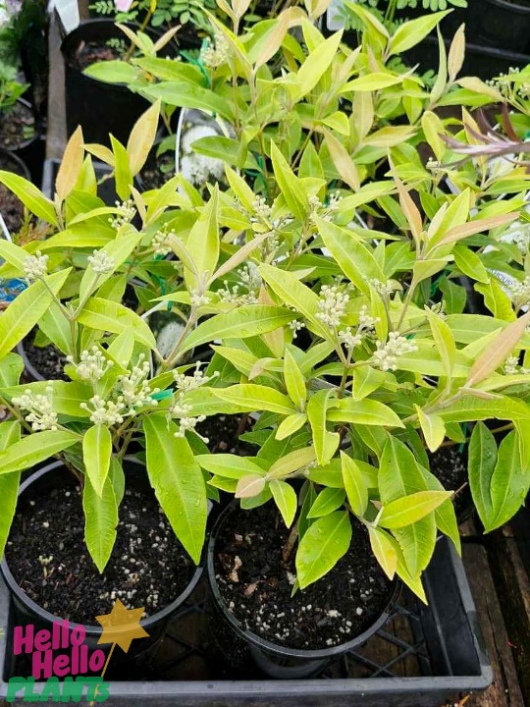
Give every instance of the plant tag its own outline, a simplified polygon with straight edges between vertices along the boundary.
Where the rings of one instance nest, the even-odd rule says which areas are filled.
[[[66,33],[70,33],[78,27],[80,22],[79,9],[77,0],[51,0],[49,7],[50,13],[54,10],[58,13],[62,24]]]

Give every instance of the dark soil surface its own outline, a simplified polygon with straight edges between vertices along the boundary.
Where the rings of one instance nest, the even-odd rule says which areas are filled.
[[[18,102],[4,113],[0,112],[0,147],[7,149],[13,149],[18,147],[35,136],[35,119],[32,111],[30,107],[20,102]]]
[[[371,552],[366,529],[355,522],[350,550],[324,578],[291,596],[295,574],[294,559],[287,567],[282,560],[282,549],[289,532],[276,509],[271,503],[249,512],[238,510],[228,516],[218,536],[216,547],[215,570],[220,592],[229,611],[251,632],[276,644],[298,649],[322,649],[346,643],[367,630],[385,610],[392,596],[394,585],[388,581]]]
[[[0,210],[8,229],[12,234],[18,232],[23,223],[24,217],[24,207],[21,201],[9,189],[0,183]],[[6,155],[0,154],[0,169],[13,172],[21,176],[25,176],[17,164]]]
[[[208,446],[211,453],[224,453],[237,454],[241,456],[251,456],[256,453],[257,448],[246,442],[239,440],[239,435],[243,434],[251,429],[252,425],[252,421],[248,416],[243,419],[239,416],[233,415],[217,415],[207,418],[204,422],[197,424],[197,431],[201,435],[209,440]]]
[[[108,613],[118,598],[129,608],[145,607],[145,614],[149,616],[164,608],[178,597],[187,586],[195,571],[195,566],[178,541],[152,493],[145,493],[135,489],[127,489],[121,506],[117,540],[111,558],[103,575],[99,574],[89,555],[84,542],[84,520],[79,490],[73,482],[46,495],[28,492],[20,503],[6,550],[6,557],[13,575],[27,595],[43,608],[57,616],[87,625],[95,625],[94,617]]]
[[[434,454],[430,455],[430,461],[431,471],[439,480],[446,490],[456,491],[465,486],[454,498],[455,511],[460,520],[470,512],[472,504],[471,496],[468,484],[467,459],[464,453],[459,451],[459,447],[455,446],[440,447]]]
[[[80,42],[74,54],[70,58],[70,63],[81,72],[93,64],[102,61],[110,61],[120,59],[120,52],[115,48],[109,46],[104,39],[99,41]]]
[[[66,363],[66,358],[55,346],[51,345],[44,347],[38,347],[33,345],[31,336],[24,341],[24,350],[29,361],[38,372],[43,376],[45,380],[60,380],[69,381],[70,379],[64,374],[64,367]]]
[[[168,180],[175,176],[175,162],[174,151],[168,151],[157,157],[155,153],[150,154],[143,169],[141,170],[140,175],[142,182],[143,189],[148,190],[161,188]]]

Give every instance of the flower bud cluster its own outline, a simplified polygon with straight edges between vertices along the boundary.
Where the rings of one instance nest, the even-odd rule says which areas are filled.
[[[158,230],[153,238],[152,243],[155,254],[161,256],[166,256],[173,251],[169,241],[170,237],[176,235],[174,230],[168,230],[166,225],[162,229]]]
[[[22,396],[12,398],[13,404],[19,409],[28,413],[25,417],[25,420],[30,423],[33,431],[42,431],[46,430],[53,431],[58,431],[58,418],[57,413],[53,411],[53,387],[47,386],[45,395],[39,394],[35,394],[31,389],[27,389]]]
[[[154,407],[158,404],[151,396],[159,392],[159,388],[151,389],[147,381],[150,371],[150,366],[149,362],[145,360],[145,354],[140,354],[138,362],[127,375],[120,376],[118,380],[118,386],[121,391],[121,395],[119,399],[123,400],[125,404],[131,408],[127,415],[135,415],[134,408],[148,405]]]
[[[338,332],[338,336],[341,343],[351,350],[362,343],[364,339],[370,336],[374,333],[374,327],[379,322],[379,318],[375,318],[368,314],[366,304],[360,309],[359,320],[359,324],[355,332],[354,332],[352,327],[349,326]]]
[[[90,419],[93,424],[98,425],[103,425],[111,427],[117,424],[122,424],[124,420],[124,415],[126,407],[122,400],[119,399],[115,402],[110,400],[106,401],[98,395],[94,395],[89,401],[90,405],[86,403],[81,403],[80,407],[90,413]]]
[[[318,305],[318,311],[315,316],[324,324],[333,329],[339,326],[342,318],[345,314],[347,305],[349,301],[349,296],[343,287],[339,285],[323,285],[321,289]]]
[[[214,43],[209,39],[207,45],[201,48],[200,55],[200,60],[205,67],[209,68],[216,68],[222,64],[227,60],[229,47],[228,43],[224,35],[217,30],[214,34]]]
[[[398,358],[403,355],[417,351],[418,349],[417,345],[399,334],[398,332],[390,332],[386,343],[379,341],[376,342],[376,350],[372,357],[373,364],[384,371],[397,370]]]
[[[31,255],[26,257],[23,262],[23,268],[26,278],[31,281],[38,280],[47,274],[47,269],[48,255],[42,255],[40,251],[36,251],[36,255]]]
[[[116,201],[115,204],[118,214],[113,218],[109,218],[108,221],[116,230],[128,223],[132,221],[136,214],[136,209],[133,201],[129,199],[123,202]]]
[[[96,274],[103,275],[110,273],[114,270],[116,264],[114,259],[107,255],[106,251],[100,250],[94,250],[93,255],[88,257],[88,261],[92,267],[93,270]]]
[[[114,364],[113,361],[106,358],[96,345],[89,350],[84,350],[81,354],[79,363],[75,363],[74,359],[69,355],[66,360],[75,367],[76,373],[81,379],[95,382],[101,379]]]

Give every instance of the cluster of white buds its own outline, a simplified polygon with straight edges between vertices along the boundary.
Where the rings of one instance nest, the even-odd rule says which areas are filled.
[[[110,427],[117,424],[122,424],[124,420],[123,414],[126,408],[125,404],[119,398],[116,402],[103,400],[99,395],[95,395],[89,401],[92,406],[92,408],[86,403],[81,403],[80,407],[90,413],[90,419],[93,424],[98,425],[105,425]]]
[[[190,302],[193,307],[196,308],[207,305],[210,301],[210,293],[203,293],[198,290],[193,290],[190,294]]]
[[[33,393],[30,389],[26,390],[22,396],[12,398],[13,404],[18,408],[29,413],[25,416],[25,420],[30,423],[33,431],[42,431],[47,430],[54,431],[58,431],[58,418],[57,413],[53,411],[53,387],[47,386],[45,395]]]
[[[180,393],[178,397],[169,410],[171,416],[177,417],[179,425],[178,430],[174,436],[178,438],[184,438],[187,431],[193,431],[206,443],[208,443],[208,438],[204,437],[197,432],[196,426],[207,418],[205,415],[195,416],[190,415],[192,407],[182,402],[182,393]]]
[[[504,370],[505,374],[510,375],[526,375],[530,374],[530,369],[523,366],[519,366],[519,360],[517,356],[509,356],[504,365]]]
[[[153,238],[152,243],[155,254],[161,256],[165,256],[172,252],[171,246],[169,242],[170,237],[176,235],[174,230],[168,230],[166,225],[162,229],[158,230]]]
[[[397,282],[393,280],[382,282],[375,278],[366,278],[366,282],[374,289],[376,293],[380,295],[384,299],[390,296],[394,292],[400,288]]]
[[[104,275],[112,272],[115,267],[115,260],[109,256],[108,256],[106,252],[102,250],[94,250],[93,255],[88,257],[88,261],[92,267],[94,272],[100,275]]]
[[[429,157],[426,164],[426,168],[435,174],[441,170],[441,166],[440,162],[431,157]]]
[[[530,276],[526,276],[522,282],[514,280],[514,281],[510,283],[511,296],[513,301],[519,308],[530,303]]]
[[[296,338],[299,331],[303,329],[306,326],[304,322],[297,320],[292,320],[288,325],[291,330],[292,330],[293,334],[293,338]]]
[[[343,330],[339,331],[338,336],[341,343],[351,350],[362,343],[365,338],[373,334],[375,325],[379,322],[379,318],[375,318],[368,313],[367,306],[363,305],[359,314],[359,323],[355,333],[352,327],[348,326]]]
[[[118,229],[124,225],[132,221],[136,214],[136,209],[133,201],[129,199],[123,202],[118,201],[114,202],[118,213],[114,218],[109,218],[108,221],[112,226],[113,228]]]
[[[372,362],[383,371],[396,370],[399,356],[417,351],[417,345],[399,334],[398,332],[390,332],[386,343],[379,341],[376,342],[376,350],[372,357]]]
[[[228,52],[229,46],[224,34],[218,31],[214,32],[214,43],[209,39],[207,45],[201,48],[200,55],[200,60],[207,68],[216,68],[225,62],[228,57]]]
[[[251,222],[255,223],[259,220],[265,221],[269,222],[271,218],[272,214],[272,209],[267,203],[264,197],[258,194],[252,203],[252,208],[255,215],[250,218]]]
[[[159,388],[151,389],[147,381],[150,373],[150,366],[149,362],[145,360],[145,354],[139,356],[138,364],[134,366],[128,374],[119,377],[118,382],[121,394],[117,401],[122,401],[131,408],[139,407],[147,405],[154,407],[159,403],[150,396],[159,392]],[[128,414],[135,415],[134,409],[131,409]]]
[[[230,286],[227,281],[224,281],[224,288],[220,288],[217,293],[221,302],[238,306],[250,305],[258,303],[258,298],[254,292],[250,291],[246,293],[244,292],[240,292],[240,285],[236,285]]]
[[[338,327],[342,318],[345,314],[347,305],[349,301],[349,296],[343,287],[336,285],[323,285],[321,289],[316,316],[322,323],[332,328]]]
[[[76,364],[72,356],[68,356],[66,361],[75,366],[76,373],[82,380],[99,381],[114,364],[114,362],[106,358],[96,345],[89,350],[82,351],[80,358],[80,362]]]
[[[259,293],[262,283],[262,279],[257,267],[254,263],[250,262],[242,268],[238,270],[241,281],[247,285],[248,289]]]
[[[23,268],[26,278],[31,281],[37,280],[47,274],[47,267],[48,255],[42,255],[40,251],[36,251],[36,254],[28,256],[24,259]]]
[[[311,223],[315,223],[316,217],[319,217],[326,221],[330,222],[332,218],[331,214],[337,210],[341,198],[339,194],[335,193],[330,195],[327,204],[323,204],[317,195],[310,195],[308,199],[310,210],[309,218]]]
[[[177,371],[173,371],[173,376],[177,390],[184,392],[196,389],[206,384],[219,376],[219,372],[216,371],[210,376],[205,375],[200,369],[201,363],[197,361],[195,369],[191,375]]]

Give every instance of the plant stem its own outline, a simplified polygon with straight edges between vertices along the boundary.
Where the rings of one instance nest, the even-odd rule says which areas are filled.
[[[299,535],[299,524],[300,518],[298,518],[291,528],[290,533],[283,547],[282,552],[282,559],[285,564],[289,564],[292,558],[294,548],[298,539]]]

